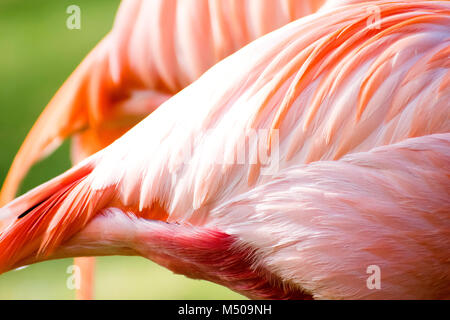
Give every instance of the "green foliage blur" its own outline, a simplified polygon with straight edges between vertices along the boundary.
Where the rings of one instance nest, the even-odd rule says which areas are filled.
[[[120,0],[0,0],[0,137],[0,181],[4,180],[8,169],[19,147],[35,120],[56,91],[86,55],[111,28],[115,13]],[[96,278],[96,299],[242,299],[243,297],[227,289],[205,281],[191,280],[183,276],[175,275],[168,271],[145,259],[137,257],[103,257],[97,259]],[[0,275],[0,299],[74,299],[74,291],[67,288],[66,283],[69,276],[67,269],[72,263],[72,258],[41,263],[19,270]],[[35,166],[22,185],[21,193],[70,168],[69,153],[69,145],[67,141],[57,152]],[[67,6],[77,4],[81,10],[81,30],[69,30],[66,26],[66,21],[69,16],[66,12]]]

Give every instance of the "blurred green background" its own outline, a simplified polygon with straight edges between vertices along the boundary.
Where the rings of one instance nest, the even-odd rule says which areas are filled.
[[[15,154],[35,120],[56,91],[84,57],[111,28],[115,13],[119,4],[119,0],[0,0],[0,105],[1,109],[0,126],[0,181],[3,181]],[[133,257],[103,257],[97,259],[96,280],[96,299],[242,299],[243,297],[227,289],[205,281],[191,280],[183,276],[176,275],[143,258]],[[67,288],[66,283],[69,276],[66,270],[72,263],[72,258],[36,264],[21,270],[13,271],[0,276],[0,299],[74,299],[74,291]],[[57,152],[35,166],[24,182],[20,193],[22,193],[58,174],[70,167],[68,141]],[[70,30],[66,28],[66,20],[69,16],[66,12],[66,8],[74,3],[81,8],[81,30]]]

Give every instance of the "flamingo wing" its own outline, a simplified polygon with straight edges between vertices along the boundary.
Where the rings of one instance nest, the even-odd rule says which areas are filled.
[[[295,165],[282,170],[269,181],[234,197],[210,210],[208,221],[202,225],[168,223],[137,216],[135,211],[114,206],[103,209],[77,234],[57,247],[50,257],[57,258],[81,255],[139,255],[149,258],[177,273],[217,282],[251,298],[308,299],[443,299],[449,297],[449,233],[450,183],[447,177],[450,172],[450,134],[446,133],[407,139],[401,142],[347,155],[336,161],[320,161],[310,164]],[[381,289],[376,291],[367,286],[367,269],[373,265],[381,270]],[[17,265],[32,263],[49,257],[30,255]]]

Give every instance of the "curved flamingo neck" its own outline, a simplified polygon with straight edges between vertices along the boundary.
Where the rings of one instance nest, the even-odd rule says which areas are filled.
[[[256,266],[255,259],[256,250],[242,245],[236,237],[218,230],[154,221],[145,221],[148,226],[140,235],[137,242],[138,250],[141,254],[160,264],[176,273],[183,274],[191,278],[208,280],[225,286],[250,298],[257,299],[312,299],[312,295],[302,290],[299,286],[285,281],[264,268]]]

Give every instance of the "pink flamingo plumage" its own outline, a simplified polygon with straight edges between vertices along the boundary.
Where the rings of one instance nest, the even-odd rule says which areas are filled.
[[[316,11],[324,1],[320,0],[264,0],[226,0],[222,1],[204,0],[195,1],[171,0],[127,0],[122,2],[112,30],[83,61],[52,99],[30,132],[14,160],[0,193],[0,204],[5,204],[13,199],[23,178],[34,163],[52,151],[66,138],[72,137],[72,160],[76,163],[108,145],[144,118],[170,97],[194,81],[211,66],[255,39],[288,23]]]
[[[317,11],[324,0],[224,0],[218,1],[204,0],[192,1],[170,0],[125,0],[120,6],[113,29],[82,63],[55,96],[44,111],[27,137],[14,160],[0,193],[0,206],[13,199],[23,178],[34,163],[54,150],[65,138],[73,137],[71,158],[75,164],[108,145],[157,108],[160,104],[195,80],[211,66],[258,37],[301,17]],[[93,298],[93,287],[91,282],[94,265],[93,259],[77,258],[76,262],[82,272],[81,290],[77,291],[77,297],[84,299]]]
[[[44,259],[83,255],[130,254],[143,255],[179,273],[220,283],[253,298],[449,298],[449,167],[450,163],[448,33],[450,6],[444,2],[376,2],[381,14],[380,28],[374,28],[363,5],[356,5],[304,18],[261,38],[218,64],[190,86],[169,100],[123,137],[67,172],[10,203],[0,211],[1,217],[10,224],[0,235],[0,272]],[[379,265],[383,271],[383,290],[370,291],[366,286],[366,264]],[[248,145],[246,161],[236,164],[243,142]],[[267,163],[262,156],[268,148],[270,152]]]

